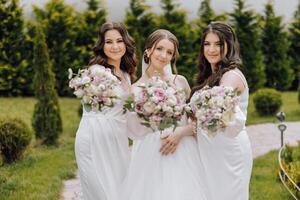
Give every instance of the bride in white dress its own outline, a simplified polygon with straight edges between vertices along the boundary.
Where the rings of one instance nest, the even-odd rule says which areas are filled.
[[[235,121],[214,137],[209,137],[205,131],[199,127],[197,135],[199,151],[201,160],[204,166],[203,177],[206,177],[206,184],[208,188],[206,196],[210,200],[245,200],[249,199],[249,185],[252,167],[252,153],[249,139],[245,129],[245,124],[247,113],[249,90],[246,80],[242,73],[238,68],[241,64],[238,43],[235,34],[230,26],[219,22],[215,22],[210,24],[204,29],[201,44],[198,68],[197,80],[197,84],[192,93],[200,89],[206,85],[212,86],[221,85],[232,87],[236,89],[240,92],[240,101],[235,114]]]
[[[119,23],[104,23],[101,28],[98,41],[94,49],[94,56],[88,66],[97,68],[98,64],[111,68],[114,73],[121,81],[121,86],[118,88],[121,99],[118,104],[111,108],[104,108],[101,112],[87,111],[83,106],[83,114],[76,134],[75,149],[76,158],[82,190],[82,196],[84,200],[110,200],[115,199],[118,191],[128,169],[130,153],[128,145],[127,126],[125,115],[123,115],[123,106],[124,100],[128,97],[130,86],[130,79],[133,75],[136,64],[135,59],[133,42],[123,25]]]
[[[134,139],[133,144],[131,160],[128,172],[119,196],[117,200],[205,200],[203,179],[200,175],[199,170],[202,166],[200,164],[196,141],[191,132],[185,131],[185,127],[177,127],[174,133],[170,129],[166,131],[171,134],[162,139],[159,132],[153,132],[152,130],[141,125],[140,121],[134,113],[129,113],[128,122],[130,136]],[[138,84],[145,83],[155,74],[159,74],[161,79],[170,81],[179,89],[185,89],[188,98],[190,91],[189,86],[185,78],[180,75],[175,75],[171,73],[168,67],[172,59],[178,57],[178,42],[176,37],[168,31],[160,29],[152,33],[149,37],[146,44],[146,50],[144,56],[144,61],[149,65],[144,71],[142,76],[132,87],[134,94],[139,92]],[[187,125],[186,118],[180,121],[180,125]]]

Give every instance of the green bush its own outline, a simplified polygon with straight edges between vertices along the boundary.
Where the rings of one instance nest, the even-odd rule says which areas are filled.
[[[32,134],[28,127],[24,122],[19,119],[0,119],[0,149],[4,164],[5,163],[11,163],[16,161],[22,158],[22,156],[28,145],[29,145],[32,138]]]
[[[284,152],[288,151],[289,156],[287,157],[291,158],[286,162],[286,160],[284,159],[284,167],[286,171],[289,176],[295,183],[299,188],[300,186],[300,145],[300,140],[297,147],[285,146],[287,147]],[[300,197],[300,191],[298,191],[294,185],[289,181],[286,182],[289,187],[294,193],[299,199]],[[284,158],[286,157],[284,156],[282,157]]]
[[[280,92],[276,91],[278,90],[267,88],[263,88],[265,89],[260,89],[256,92],[255,93],[253,98],[255,109],[258,114],[263,116],[270,115],[274,115],[280,108],[282,104],[282,100]]]

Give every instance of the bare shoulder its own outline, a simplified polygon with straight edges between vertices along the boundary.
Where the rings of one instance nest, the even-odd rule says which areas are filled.
[[[244,83],[242,79],[243,75],[241,71],[237,68],[235,69],[230,70],[223,74],[223,75],[220,81],[220,85],[229,86],[235,88],[233,89],[238,89],[242,93],[245,88],[245,87]]]

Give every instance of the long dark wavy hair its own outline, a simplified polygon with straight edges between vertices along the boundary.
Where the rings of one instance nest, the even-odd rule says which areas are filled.
[[[117,30],[120,34],[121,35],[126,47],[126,51],[124,55],[121,59],[121,62],[120,67],[122,71],[127,72],[130,76],[130,77],[133,82],[136,78],[136,64],[137,66],[135,47],[135,43],[133,39],[129,34],[127,30],[123,24],[122,23],[114,22],[107,22],[103,24],[102,25],[98,34],[98,39],[94,47],[93,48],[93,55],[90,60],[88,66],[95,64],[103,65],[105,67],[110,68],[113,73],[114,69],[114,66],[109,64],[108,63],[108,59],[104,52],[105,37],[105,33],[110,30]]]
[[[179,57],[179,53],[178,48],[179,48],[179,44],[178,40],[174,34],[167,30],[163,29],[159,29],[155,31],[148,37],[146,41],[145,50],[143,56],[145,63],[149,64],[150,60],[149,57],[152,55],[147,55],[146,50],[148,51],[152,48],[154,47],[155,48],[156,46],[161,40],[166,39],[167,39],[173,43],[174,47],[174,54],[172,60],[173,60],[173,64],[172,67],[176,75],[177,73],[176,62]]]
[[[212,87],[220,84],[220,81],[224,73],[232,69],[239,68],[241,67],[242,63],[240,56],[239,45],[236,35],[231,26],[221,22],[211,22],[203,31],[200,50],[198,58],[197,71],[195,82],[195,86],[192,90],[191,95],[196,91],[202,88],[206,85]],[[220,49],[221,59],[217,64],[217,69],[215,73],[212,73],[212,69],[210,64],[204,55],[204,44],[206,37],[208,33],[214,33],[219,37],[221,50]],[[225,48],[225,42],[227,45],[227,52],[224,56]]]

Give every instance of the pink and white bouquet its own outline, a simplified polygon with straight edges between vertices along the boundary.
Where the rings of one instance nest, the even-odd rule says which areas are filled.
[[[158,130],[161,132],[165,129],[174,126],[174,130],[185,111],[186,101],[186,96],[184,91],[176,89],[168,82],[161,80],[158,76],[154,76],[146,83],[140,84],[138,87],[140,88],[139,92],[129,99],[125,107],[131,111],[136,112],[138,116],[142,120],[141,124],[152,129],[154,131]]]
[[[93,65],[88,68],[84,69],[80,69],[77,75],[73,73],[72,69],[69,69],[69,87],[74,89],[74,93],[77,97],[81,99],[82,103],[87,107],[94,111],[100,110],[104,107],[113,107],[115,102],[119,99],[118,95],[116,89],[115,91],[116,86],[120,85],[120,81],[112,74],[110,69],[100,65]]]
[[[201,129],[206,130],[209,136],[215,136],[218,132],[227,126],[234,120],[235,108],[239,101],[239,97],[236,91],[231,87],[219,86],[215,86],[211,88],[207,86],[195,92],[191,99],[190,104],[191,110],[194,114],[197,119],[197,129]]]

